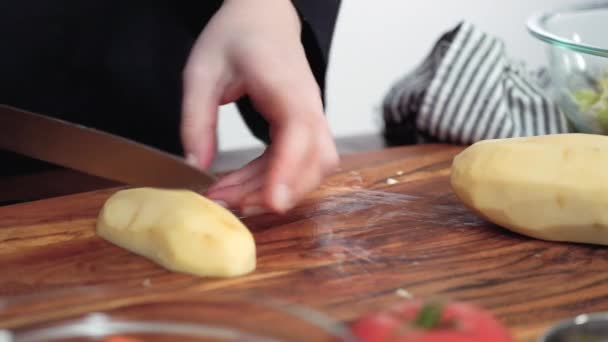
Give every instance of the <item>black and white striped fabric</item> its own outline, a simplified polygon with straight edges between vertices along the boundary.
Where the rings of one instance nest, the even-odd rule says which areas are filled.
[[[389,141],[402,141],[415,130],[418,135],[434,141],[468,144],[487,139],[564,133],[570,130],[566,119],[549,97],[545,89],[547,83],[546,74],[529,72],[522,63],[514,62],[507,57],[504,43],[499,39],[481,31],[469,22],[463,22],[455,29],[442,36],[429,56],[421,65],[394,85],[384,100],[383,111],[385,126],[385,135]]]

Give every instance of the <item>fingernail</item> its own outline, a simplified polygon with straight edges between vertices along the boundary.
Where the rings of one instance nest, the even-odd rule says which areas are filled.
[[[216,204],[225,208],[228,208],[228,206],[227,202],[220,200],[214,200],[212,201],[216,203]]]
[[[253,216],[260,215],[268,212],[267,211],[265,208],[258,206],[250,206],[242,209],[241,213],[245,216]]]
[[[190,165],[196,167],[198,167],[198,159],[194,154],[190,153],[188,153],[186,157],[186,162]]]
[[[284,184],[279,184],[274,187],[272,195],[272,199],[274,204],[280,209],[285,211],[291,208],[292,204],[291,193],[290,189]]]

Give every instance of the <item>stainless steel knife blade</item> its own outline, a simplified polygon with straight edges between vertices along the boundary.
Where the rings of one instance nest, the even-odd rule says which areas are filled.
[[[139,143],[101,131],[8,106],[0,105],[0,148],[30,157],[128,185],[170,188],[185,188],[200,192],[204,191],[216,180],[212,175],[189,165],[182,159],[167,153]]]

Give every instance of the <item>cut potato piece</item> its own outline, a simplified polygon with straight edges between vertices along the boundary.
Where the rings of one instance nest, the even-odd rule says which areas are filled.
[[[170,270],[204,276],[228,277],[241,275],[254,271],[256,264],[256,251],[253,236],[245,226],[228,210],[194,192],[183,190],[171,190],[148,188],[137,188],[117,192],[107,200],[99,215],[97,223],[97,232],[99,236],[121,247],[150,259]]]
[[[560,134],[534,137],[488,140],[476,143],[455,157],[452,169],[451,182],[454,192],[467,206],[489,221],[516,232],[540,239],[608,245],[608,137],[596,135],[578,134]]]

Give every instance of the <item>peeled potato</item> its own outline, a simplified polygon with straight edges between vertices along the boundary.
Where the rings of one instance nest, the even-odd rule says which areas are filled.
[[[535,137],[489,140],[476,143],[455,157],[452,169],[451,182],[454,192],[467,206],[489,221],[516,232],[540,239],[608,245],[608,137],[596,135],[578,134],[561,134]]]
[[[170,270],[202,276],[231,277],[245,274],[254,270],[256,265],[256,251],[253,236],[249,231],[231,212],[196,193],[184,190],[169,190],[150,188],[137,188],[117,192],[107,200],[99,215],[97,223],[97,232],[99,236],[121,247],[150,259]]]

